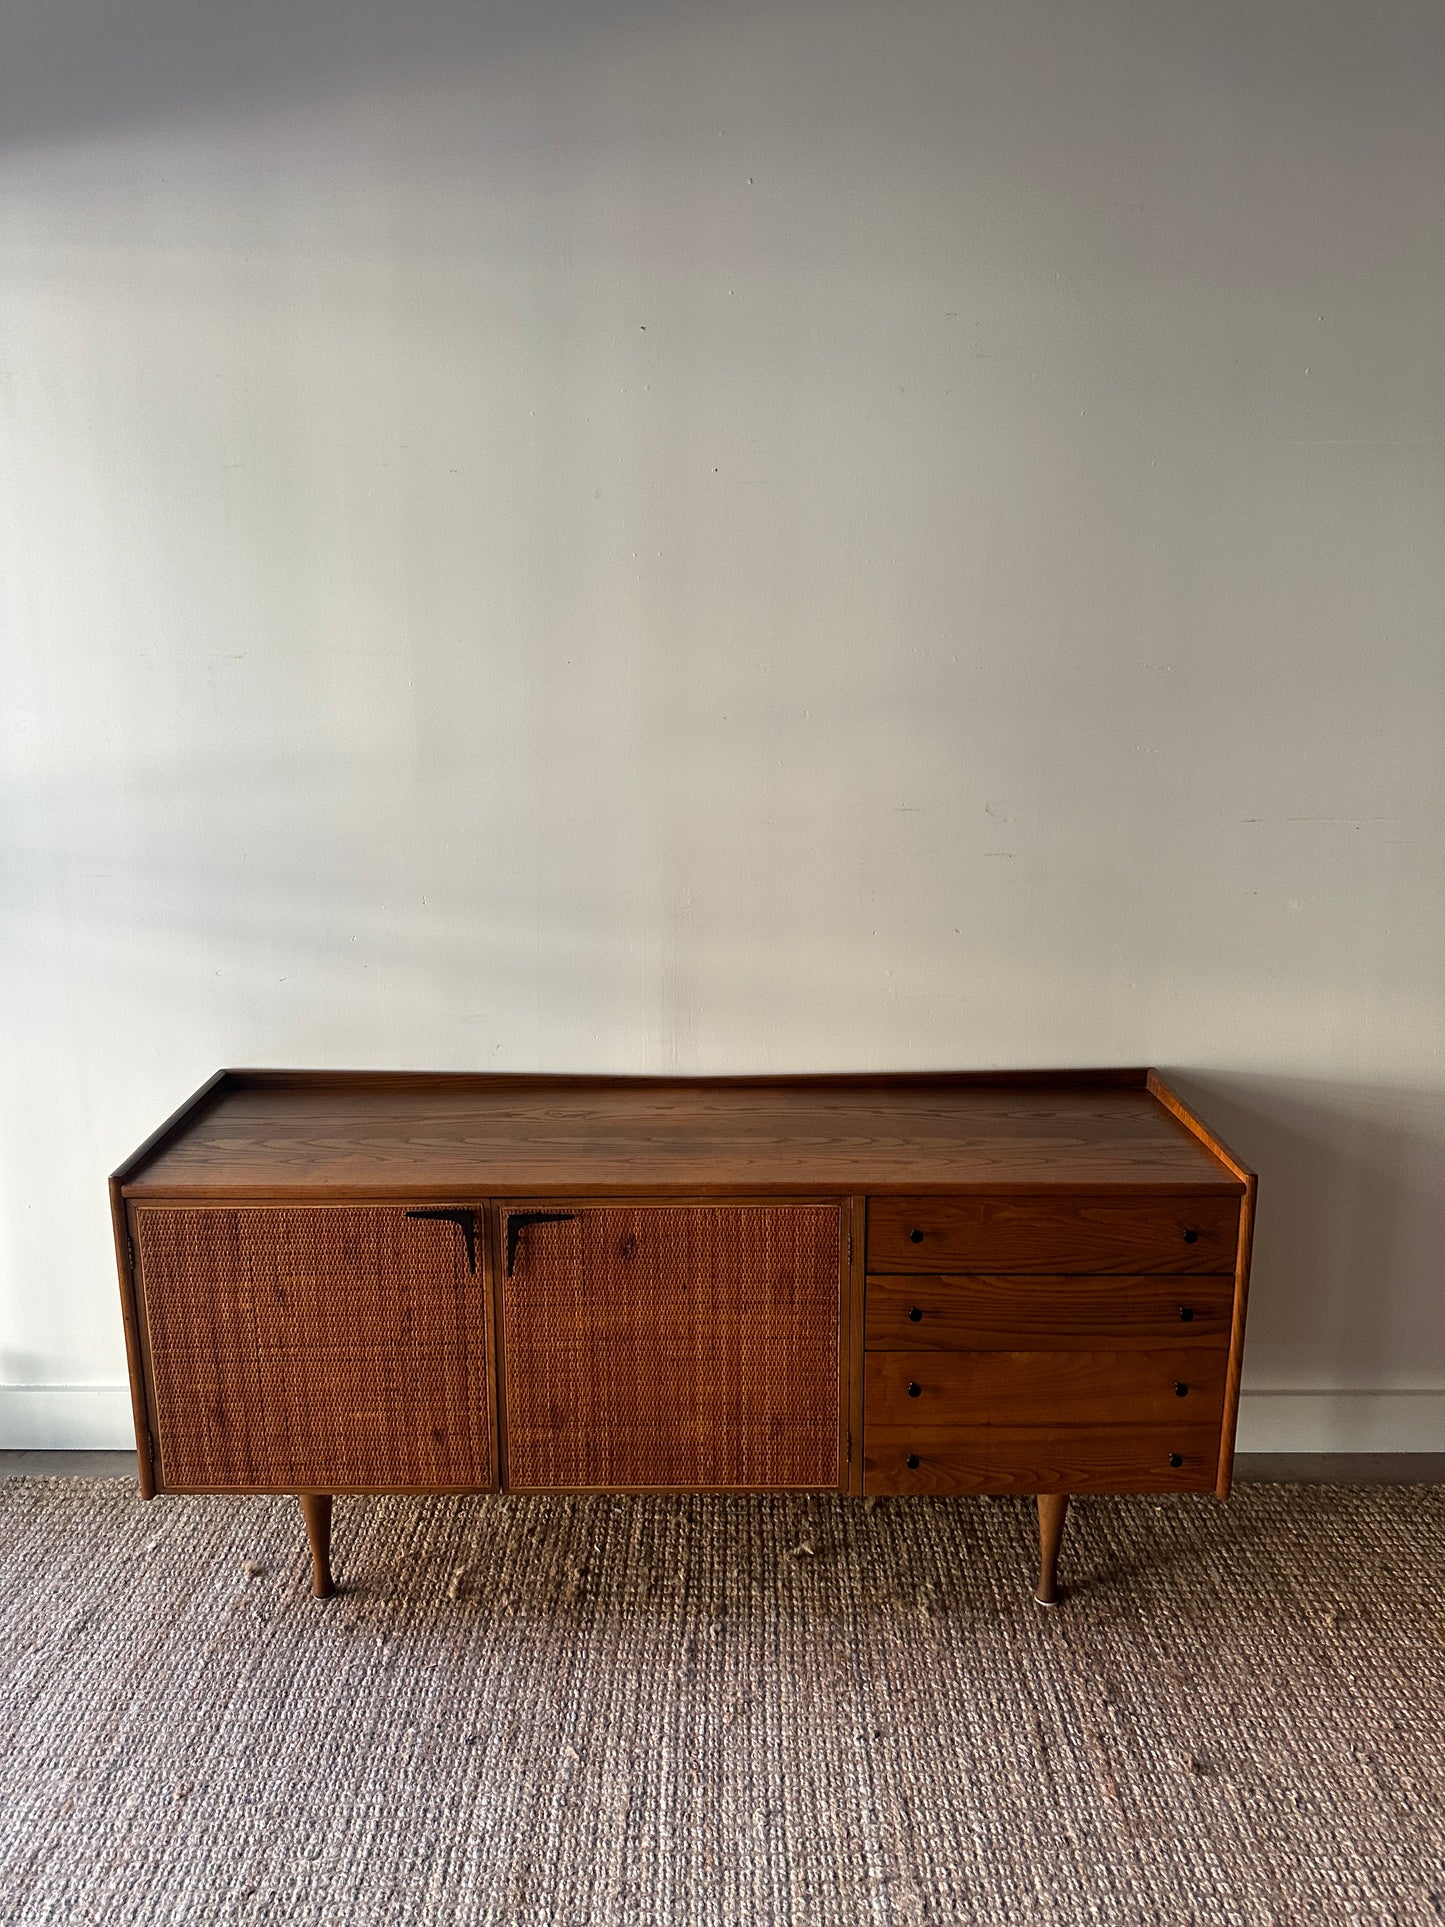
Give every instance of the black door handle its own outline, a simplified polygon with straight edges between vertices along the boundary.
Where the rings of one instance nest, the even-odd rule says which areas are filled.
[[[469,1273],[474,1275],[476,1271],[476,1214],[473,1208],[426,1208],[406,1211],[409,1219],[434,1220],[454,1223],[461,1231],[464,1239]]]
[[[508,1278],[513,1275],[519,1240],[522,1231],[531,1224],[566,1222],[574,1221],[577,1214],[566,1212],[518,1211],[509,1213],[507,1219],[505,1247],[505,1274]]]

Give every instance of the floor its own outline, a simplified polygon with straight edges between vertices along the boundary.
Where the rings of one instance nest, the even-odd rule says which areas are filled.
[[[1032,1604],[1033,1508],[1025,1499],[843,1501],[825,1498],[339,1499],[336,1599],[314,1602],[295,1501],[246,1498],[138,1500],[128,1479],[29,1477],[0,1482],[0,1918],[10,1927],[253,1927],[739,1927],[940,1927],[1146,1923],[1438,1923],[1445,1918],[1445,1484],[1240,1484],[1235,1498],[1099,1499],[1077,1503],[1061,1563],[1066,1602],[1051,1612]]]

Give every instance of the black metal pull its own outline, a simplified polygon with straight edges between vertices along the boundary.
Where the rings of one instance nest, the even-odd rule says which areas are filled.
[[[1194,1309],[1190,1306],[1184,1306],[1180,1308],[1179,1315],[1181,1322],[1192,1322],[1195,1316]]]
[[[440,1221],[453,1223],[461,1230],[464,1240],[469,1272],[474,1275],[476,1271],[476,1211],[470,1208],[426,1208],[407,1211],[406,1216],[411,1219]]]
[[[920,1322],[923,1316],[922,1310],[918,1307],[914,1306],[909,1309],[908,1316],[911,1322]]]
[[[914,1228],[910,1230],[909,1235],[910,1242],[917,1244],[922,1242],[925,1234],[921,1229]]]
[[[1174,1386],[1175,1395],[1181,1398],[1186,1397],[1190,1389],[1188,1384],[1184,1382],[1176,1382]]]
[[[916,1398],[920,1396],[922,1387],[916,1382],[910,1381],[907,1387],[907,1393],[909,1397]]]
[[[1171,1468],[1177,1469],[1183,1466],[1183,1456],[1176,1452],[1171,1452],[1168,1456],[1168,1462]]]
[[[920,1459],[917,1454],[911,1453],[907,1455],[906,1462],[909,1469],[918,1469],[920,1465]]]
[[[508,1214],[506,1228],[505,1275],[509,1277],[513,1275],[520,1234],[527,1226],[542,1223],[574,1222],[577,1214],[565,1212],[519,1211]]]
[[[1198,1229],[1188,1228],[1183,1231],[1183,1241],[1187,1244],[1193,1244],[1197,1242],[1199,1237]]]

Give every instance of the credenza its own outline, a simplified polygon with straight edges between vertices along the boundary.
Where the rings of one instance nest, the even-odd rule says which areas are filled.
[[[1070,1494],[1230,1491],[1256,1180],[1152,1069],[1094,1071],[718,1078],[220,1071],[113,1174],[111,1192],[142,1493],[286,1493],[300,1496],[318,1597],[331,1593],[331,1497],[337,1493],[790,1491],[901,1495],[1037,1494],[1040,1603],[1056,1602],[1058,1555]]]

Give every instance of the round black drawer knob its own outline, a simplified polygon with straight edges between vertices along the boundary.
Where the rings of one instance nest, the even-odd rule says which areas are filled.
[[[1188,1305],[1180,1308],[1179,1315],[1181,1322],[1192,1322],[1195,1316],[1194,1309]]]
[[[1177,1469],[1183,1466],[1183,1456],[1176,1452],[1171,1452],[1168,1457],[1168,1462],[1171,1468]]]
[[[916,1382],[910,1381],[907,1387],[907,1393],[910,1398],[918,1398],[921,1394],[921,1386]]]
[[[1198,1241],[1199,1235],[1197,1229],[1192,1228],[1184,1229],[1183,1236],[1183,1241],[1187,1244],[1193,1244]]]
[[[907,1455],[906,1463],[908,1468],[915,1470],[919,1468],[921,1461],[917,1454],[911,1453]]]
[[[1184,1382],[1176,1382],[1174,1386],[1175,1396],[1182,1398],[1187,1396],[1190,1388],[1188,1384]]]
[[[911,1322],[920,1322],[922,1318],[923,1314],[921,1309],[915,1306],[910,1308],[908,1315]]]
[[[924,1238],[924,1232],[920,1229],[915,1228],[910,1230],[909,1235],[910,1242],[917,1244],[922,1242]]]

